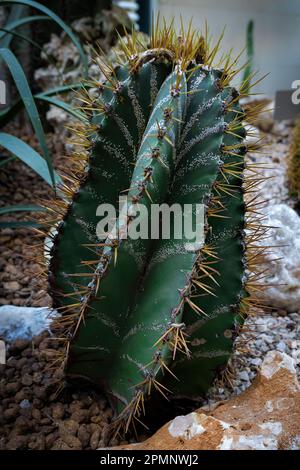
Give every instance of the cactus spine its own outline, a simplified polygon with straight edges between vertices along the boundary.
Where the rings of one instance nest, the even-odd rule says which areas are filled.
[[[62,360],[68,378],[85,378],[105,389],[117,411],[118,423],[128,429],[129,424],[143,414],[145,401],[154,389],[166,397],[173,391],[175,395],[194,398],[206,392],[219,369],[225,366],[232,351],[234,339],[250,306],[255,304],[255,281],[250,278],[258,272],[255,241],[261,234],[261,229],[253,219],[254,204],[245,204],[245,191],[251,191],[257,181],[256,175],[248,181],[244,180],[246,146],[245,141],[244,114],[238,100],[246,94],[244,87],[238,92],[229,84],[236,73],[236,62],[227,56],[218,68],[212,67],[220,43],[210,50],[206,40],[189,27],[187,33],[182,29],[178,38],[173,25],[153,28],[149,49],[143,50],[135,33],[121,45],[128,62],[117,67],[105,66],[106,83],[98,85],[99,96],[92,100],[86,95],[82,98],[90,123],[84,127],[81,137],[89,158],[77,156],[79,168],[75,176],[75,190],[66,185],[63,189],[70,201],[65,214],[58,224],[51,251],[49,281],[55,301],[62,309],[62,315],[52,327],[58,329],[67,350]],[[110,236],[101,244],[96,236],[96,207],[103,202],[117,204],[117,197],[126,190],[131,210],[125,221],[130,229],[137,221],[136,211],[141,203],[151,210],[153,203],[189,204],[196,210],[196,204],[205,204],[205,245],[190,248],[185,238],[178,239],[171,233],[171,239],[145,240],[122,239]],[[124,222],[120,215],[111,225],[122,230]],[[145,224],[149,221],[147,214],[140,223]],[[58,202],[59,219],[62,210]],[[249,278],[246,269],[253,272]]]

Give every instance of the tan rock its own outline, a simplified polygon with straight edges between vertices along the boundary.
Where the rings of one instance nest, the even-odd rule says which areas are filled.
[[[266,356],[259,373],[252,385],[243,393],[225,402],[218,402],[211,407],[207,406],[185,416],[178,416],[164,426],[145,442],[124,446],[120,446],[116,449],[147,450],[274,450],[280,449],[291,450],[300,449],[300,388],[292,358],[286,354],[271,350]]]

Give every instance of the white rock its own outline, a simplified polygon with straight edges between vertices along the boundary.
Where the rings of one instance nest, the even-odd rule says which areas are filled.
[[[271,421],[258,425],[264,430],[269,430],[273,434],[276,436],[280,435],[282,432],[282,424],[279,422],[275,422]]]
[[[285,204],[278,204],[268,207],[266,225],[272,227],[269,231],[268,238],[260,242],[260,246],[272,246],[272,253],[267,254],[266,275],[262,282],[267,285],[261,296],[269,305],[283,308],[290,312],[294,312],[300,309],[300,219],[296,212]]]
[[[239,378],[244,381],[249,382],[249,377],[248,373],[244,370],[239,373]]]
[[[263,156],[260,154],[249,154],[248,157],[250,163],[257,162],[263,164],[259,171],[260,176],[264,178],[259,186],[259,199],[262,201],[266,201],[268,207],[272,205],[288,202],[289,196],[286,172],[286,155],[288,148],[287,143],[280,143],[270,141],[272,142],[267,142],[267,154]],[[246,174],[251,178],[252,175],[250,171],[246,170]]]
[[[260,366],[262,362],[262,359],[260,358],[252,358],[250,361],[251,364],[255,366]]]
[[[297,379],[292,357],[278,351],[270,351],[264,359],[258,378],[242,396],[230,398],[231,400],[214,403],[211,407],[206,406],[185,416],[179,416],[167,423],[150,438],[134,446],[130,445],[120,446],[119,450],[131,449],[136,450],[192,450],[278,450],[299,449],[300,441],[299,401],[300,397],[300,385]]]
[[[296,376],[295,364],[291,357],[284,353],[280,353],[277,351],[269,351],[265,358],[260,371],[261,375],[267,379],[271,379],[280,369],[284,369],[288,371],[292,374]]]
[[[195,436],[202,433],[206,430],[199,422],[197,413],[191,413],[184,416],[178,416],[172,420],[168,428],[168,430],[172,437],[184,437],[187,439],[191,439]]]
[[[281,341],[277,344],[276,348],[278,351],[285,352],[286,350],[286,344],[282,341]]]
[[[60,125],[64,125],[68,119],[68,115],[65,111],[60,108],[51,105],[49,111],[47,111],[46,116],[47,120],[54,126]]]
[[[28,307],[23,307],[8,305],[0,306],[0,337],[7,341],[13,341],[17,339],[30,339],[34,336],[37,335],[43,331],[48,330],[51,322],[54,317],[58,315],[57,312],[45,307],[40,308]]]
[[[28,399],[23,399],[20,403],[20,405],[19,405],[21,409],[27,409],[31,407],[31,405]]]
[[[234,446],[231,450],[278,450],[278,442],[276,438],[272,437],[267,437],[263,435],[252,435],[248,436],[242,436],[234,442]]]

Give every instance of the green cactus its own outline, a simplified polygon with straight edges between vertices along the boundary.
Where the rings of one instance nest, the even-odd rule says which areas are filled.
[[[291,196],[295,197],[298,201],[300,198],[300,119],[298,119],[295,124],[292,141],[289,154],[287,160],[287,173],[289,185],[289,189]]]
[[[68,199],[66,213],[58,224],[50,253],[49,280],[56,306],[62,307],[62,316],[53,324],[53,329],[58,329],[66,348],[62,361],[69,379],[87,379],[104,389],[117,411],[117,422],[127,430],[133,419],[139,420],[144,411],[144,402],[154,390],[164,396],[170,395],[197,398],[208,390],[218,371],[226,365],[233,349],[233,343],[249,307],[253,302],[254,281],[246,275],[246,269],[256,273],[257,258],[254,243],[261,232],[249,214],[256,203],[245,203],[245,191],[256,185],[256,178],[244,182],[245,154],[247,150],[245,142],[244,113],[239,104],[240,97],[247,95],[243,89],[238,92],[230,86],[236,62],[226,57],[223,66],[215,69],[212,64],[220,43],[210,50],[205,39],[190,29],[177,36],[173,27],[165,25],[161,29],[154,27],[148,50],[143,50],[135,33],[121,44],[128,63],[115,67],[105,66],[106,83],[98,86],[99,96],[91,100],[87,94],[82,99],[91,124],[83,131],[84,145],[88,152],[88,160],[79,155],[75,189],[63,187]],[[170,206],[190,204],[195,214],[199,203],[205,207],[205,243],[192,245],[186,237],[178,238],[174,235],[174,219],[171,219],[170,239],[140,239],[116,237],[115,228],[121,233],[137,224],[147,227],[153,204],[163,204]],[[111,234],[100,242],[96,234],[97,206],[103,202],[117,205],[118,195],[127,193],[130,210],[124,217],[123,209],[111,224]],[[137,213],[142,203],[149,210],[145,216]],[[62,202],[57,204],[60,216]]]

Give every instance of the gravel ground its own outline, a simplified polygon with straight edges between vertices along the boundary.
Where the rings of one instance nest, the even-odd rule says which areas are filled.
[[[52,357],[48,350],[49,347],[59,348],[54,339],[49,338],[48,333],[43,333],[31,341],[17,340],[10,345],[6,366],[0,366],[0,449],[32,449],[39,450],[50,449],[54,450],[89,449],[126,443],[117,438],[108,442],[107,432],[113,413],[105,397],[94,390],[86,390],[66,389],[57,396],[57,392],[62,376],[47,369],[47,363],[51,361]],[[231,378],[231,385],[222,386],[217,382],[204,403],[211,404],[238,394],[247,389],[254,378],[267,351],[276,349],[296,357],[296,352],[299,348],[300,328],[300,313],[295,313],[283,316],[275,312],[271,314],[261,314],[246,321],[248,332],[241,337],[242,344],[247,343],[248,353],[235,352],[232,361],[234,374]],[[296,368],[300,379],[300,362]],[[41,372],[46,366],[46,373]]]
[[[1,429],[0,438],[0,449],[31,449],[38,450],[51,449],[55,450],[86,449],[95,449],[100,446],[104,446],[105,431],[112,416],[112,411],[105,398],[94,391],[74,390],[66,390],[57,397],[57,392],[61,379],[60,373],[47,369],[47,362],[52,360],[47,348],[55,346],[54,341],[48,338],[48,334],[44,333],[34,338],[33,341],[17,340],[11,344],[6,366],[0,364],[0,425]],[[46,366],[46,373],[42,372]]]
[[[44,280],[39,275],[40,269],[34,260],[28,259],[28,255],[33,255],[35,248],[40,242],[34,235],[32,231],[26,228],[5,228],[0,231],[0,305],[9,304],[19,306],[31,306],[36,307],[51,306],[51,299],[47,293],[47,287]],[[18,160],[14,160],[1,168],[0,179],[0,207],[10,205],[37,204],[39,200],[48,198],[51,193],[50,187],[28,167]],[[48,145],[57,167],[67,162],[61,157],[64,153],[63,146],[57,139],[53,139],[53,135],[49,134],[47,138]],[[0,220],[15,221],[24,220],[28,213],[17,212],[10,215],[2,216]],[[13,133],[38,150],[35,140],[30,136],[24,136],[13,128]]]
[[[256,317],[249,317],[245,323],[247,332],[241,335],[237,341],[237,348],[232,358],[232,368],[234,372],[230,379],[231,383],[224,386],[217,381],[215,385],[211,390],[207,399],[207,403],[214,403],[214,402],[227,399],[233,395],[239,394],[248,388],[255,377],[260,367],[264,357],[268,351],[275,350],[286,353],[295,359],[297,374],[300,380],[300,313],[291,313],[287,315],[283,312],[279,312],[274,311],[273,313],[258,312]]]
[[[52,341],[46,333],[34,338],[32,342],[18,340],[11,345],[8,352],[7,366],[0,366],[0,449],[94,449],[107,444],[106,437],[107,428],[112,416],[112,411],[106,399],[97,391],[68,389],[58,396],[55,392],[62,377],[50,370],[44,374],[41,372],[51,358],[47,350]],[[206,399],[208,403],[226,399],[245,390],[254,378],[266,352],[275,349],[296,356],[297,342],[300,337],[300,313],[294,313],[287,315],[283,312],[261,313],[247,320],[248,332],[242,336],[242,342],[247,345],[247,351],[242,353],[237,351],[232,360],[234,374],[231,378],[231,385],[222,386],[217,382]],[[0,304],[10,304],[22,306],[51,306],[51,300],[46,291],[45,281],[37,276],[39,268],[34,261],[26,260],[23,255],[28,253],[28,246],[37,243],[28,229],[6,229],[0,232]],[[46,197],[50,190],[45,183],[23,164],[17,161],[9,164],[0,175],[0,205],[23,203],[29,204],[36,203],[36,197]],[[61,158],[63,151],[62,146],[49,136],[49,144],[58,166],[67,160]],[[14,219],[21,220],[22,214],[15,214]],[[115,445],[121,442],[114,440],[110,445]],[[284,145],[286,136],[279,142]]]

